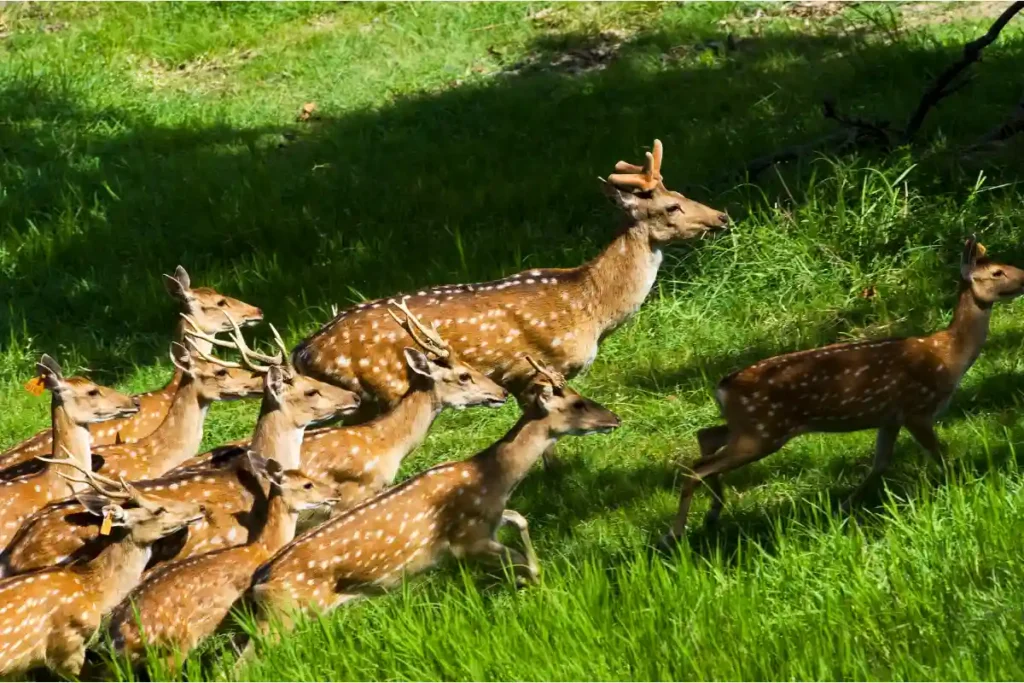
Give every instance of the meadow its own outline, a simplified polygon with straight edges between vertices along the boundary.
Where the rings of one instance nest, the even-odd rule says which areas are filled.
[[[250,680],[1024,679],[1024,417],[1024,303],[996,309],[989,341],[937,428],[949,448],[950,471],[941,473],[905,434],[884,485],[846,516],[836,507],[868,472],[874,434],[812,435],[727,478],[728,505],[716,528],[700,526],[709,498],[698,493],[688,537],[673,554],[654,549],[673,516],[684,467],[697,457],[696,429],[718,422],[712,388],[723,375],[768,355],[841,340],[930,332],[951,320],[962,240],[974,231],[995,259],[1024,266],[1021,139],[980,154],[962,150],[1008,116],[1021,98],[1024,19],[1016,18],[973,68],[971,82],[932,111],[913,146],[805,156],[748,178],[738,173],[750,160],[836,129],[820,110],[827,97],[852,116],[904,122],[929,83],[1006,4],[611,4],[311,4],[7,4],[0,11],[0,447],[10,446],[47,425],[49,403],[22,390],[42,352],[102,383],[137,392],[162,385],[171,370],[166,351],[176,314],[159,276],[183,264],[193,280],[259,306],[292,345],[330,317],[332,308],[427,284],[491,279],[534,266],[573,266],[595,255],[613,236],[619,217],[598,186],[618,159],[639,160],[656,136],[665,143],[665,185],[732,215],[736,227],[727,235],[669,251],[654,291],[638,315],[603,344],[595,365],[572,385],[622,415],[624,426],[612,434],[562,441],[565,468],[533,472],[511,501],[529,519],[544,571],[540,587],[516,591],[506,578],[454,563],[387,596],[304,622],[239,674]],[[519,415],[511,402],[503,410],[444,414],[402,475],[478,451],[502,435]],[[210,411],[204,447],[243,437],[254,425],[257,405],[237,402]],[[217,640],[185,662],[188,680],[233,677],[231,652]],[[108,662],[103,676],[132,677],[118,662]],[[167,674],[154,658],[151,676]]]

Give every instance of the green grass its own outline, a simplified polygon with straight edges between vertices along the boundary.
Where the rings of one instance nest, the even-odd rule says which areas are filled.
[[[954,152],[1006,118],[1019,97],[1024,24],[1012,22],[975,71],[976,81],[931,113],[916,149],[803,161],[744,184],[729,174],[752,158],[831,130],[819,106],[830,95],[851,114],[905,121],[926,83],[991,21],[963,8],[923,11],[867,4],[806,23],[784,7],[759,5],[561,5],[535,19],[543,4],[521,5],[7,5],[0,13],[0,140],[0,379],[0,444],[13,444],[47,424],[47,403],[20,390],[43,351],[103,382],[138,392],[161,384],[170,373],[165,350],[175,313],[158,276],[183,263],[194,280],[259,305],[292,344],[329,316],[330,307],[429,283],[482,280],[532,266],[572,266],[595,254],[613,235],[617,217],[595,181],[620,158],[639,159],[655,135],[665,142],[667,184],[736,217],[737,228],[724,239],[672,250],[650,300],[631,323],[608,339],[578,389],[620,413],[625,425],[610,437],[567,440],[560,449],[571,466],[561,474],[533,473],[511,501],[529,520],[545,568],[541,587],[518,592],[469,565],[443,568],[394,594],[305,622],[242,674],[252,679],[1019,679],[1024,676],[1024,492],[1017,451],[1024,442],[1024,324],[1019,303],[996,310],[990,341],[939,426],[954,463],[949,478],[937,473],[907,437],[885,486],[851,518],[831,511],[867,472],[872,434],[808,436],[729,478],[726,514],[714,532],[698,526],[707,498],[699,495],[689,541],[671,558],[650,551],[673,515],[682,466],[696,458],[695,430],[718,419],[710,391],[720,376],[766,355],[843,339],[930,331],[950,320],[961,240],[975,230],[995,258],[1022,265],[1021,145],[966,160]],[[470,455],[503,434],[517,416],[512,407],[444,416],[403,472]],[[498,74],[535,54],[542,64],[597,43],[602,31],[615,31],[623,42],[607,68],[579,73],[540,68]],[[233,404],[212,410],[205,445],[245,436],[255,420],[254,404]],[[188,678],[229,677],[231,660],[215,643],[187,663]],[[733,31],[739,49],[721,54],[705,46]],[[316,102],[318,119],[295,121],[304,102]]]

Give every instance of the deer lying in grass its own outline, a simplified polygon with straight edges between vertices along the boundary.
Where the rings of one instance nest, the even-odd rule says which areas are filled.
[[[987,336],[992,305],[1024,293],[1024,272],[1016,267],[990,262],[973,236],[965,245],[961,262],[959,300],[952,323],[945,329],[928,336],[839,344],[770,358],[724,378],[715,393],[727,424],[701,430],[698,435],[701,456],[682,490],[672,537],[684,534],[692,494],[701,482],[706,482],[715,497],[706,521],[716,522],[724,503],[721,475],[774,453],[793,437],[807,432],[847,432],[868,429],[878,429],[874,463],[868,477],[845,503],[846,507],[876,481],[889,465],[899,431],[904,427],[935,460],[942,462],[942,448],[933,428],[937,415],[947,406],[961,379],[979,355]]]
[[[209,408],[213,402],[237,400],[260,396],[263,388],[263,377],[248,370],[213,358],[193,346],[191,352],[181,344],[172,343],[170,356],[181,377],[171,406],[161,426],[148,436],[133,444],[115,444],[94,448],[93,453],[100,462],[96,470],[105,474],[134,481],[157,478],[196,454],[202,441],[204,424]]]
[[[199,500],[206,506],[206,519],[190,527],[186,533],[160,542],[154,550],[154,561],[185,558],[195,554],[244,543],[251,538],[257,521],[252,518],[252,510],[265,493],[236,456],[245,452],[239,448],[214,467],[209,466],[137,483],[136,488],[142,492],[184,501]],[[263,402],[252,443],[281,464],[298,465],[300,441],[306,425],[354,411],[358,406],[359,398],[347,390],[296,374],[284,367],[259,365],[254,358],[268,358],[249,349],[236,329],[233,333],[247,370],[263,376]],[[89,556],[99,534],[99,527],[78,502],[72,499],[49,505],[26,520],[14,538],[0,555],[0,574],[8,576],[38,568],[67,562]],[[206,362],[228,363],[211,359]]]
[[[138,409],[138,400],[78,377],[64,378],[59,364],[48,355],[43,355],[37,367],[42,383],[51,393],[51,422],[56,446],[69,454],[72,460],[85,467],[91,466],[89,425],[134,414]],[[75,492],[75,488],[59,475],[69,473],[63,463],[0,484],[0,549],[5,546],[27,517],[51,501],[63,498]]]
[[[415,293],[366,303],[343,311],[293,350],[293,361],[299,371],[377,399],[382,407],[392,408],[410,388],[402,356],[403,340],[400,329],[387,313],[387,306],[401,300],[428,325],[435,324],[461,358],[519,397],[528,384],[533,371],[525,359],[528,354],[570,378],[587,368],[597,355],[599,342],[638,311],[653,285],[662,260],[662,248],[674,242],[695,239],[727,227],[728,216],[665,188],[661,177],[662,145],[657,139],[644,167],[619,162],[603,188],[628,213],[629,221],[616,239],[597,258],[577,268],[532,270],[489,283],[429,287]]]
[[[507,399],[507,392],[474,368],[459,360],[452,348],[431,328],[427,328],[404,306],[397,304],[400,316],[396,316],[405,331],[422,350],[406,347],[403,352],[412,377],[409,390],[393,410],[364,424],[348,427],[328,427],[308,432],[302,443],[300,466],[310,477],[335,484],[338,501],[336,511],[345,510],[378,493],[393,482],[403,459],[423,442],[432,424],[445,407],[460,409],[478,406],[501,407]],[[208,454],[185,463],[188,468],[210,461]]]
[[[173,276],[164,275],[169,294],[179,302],[182,312],[190,316],[201,331],[209,335],[230,331],[223,312],[227,312],[243,326],[262,321],[262,310],[235,299],[222,295],[210,288],[191,288],[189,274],[179,265]],[[117,443],[133,443],[147,436],[162,424],[176,393],[181,377],[180,370],[176,370],[170,382],[160,390],[138,395],[140,411],[131,417],[107,421],[103,424],[90,427],[93,446]],[[31,470],[35,456],[53,454],[52,431],[48,428],[0,455],[0,480],[22,475],[26,471],[21,465],[26,465]],[[184,342],[183,326],[179,320],[175,341]],[[198,342],[202,350],[209,352],[209,342]]]
[[[537,582],[540,570],[528,534],[527,522],[519,513],[505,508],[508,498],[544,451],[561,436],[613,431],[619,424],[619,418],[606,408],[574,392],[557,373],[536,364],[536,375],[524,392],[524,415],[504,438],[466,461],[441,464],[300,535],[257,571],[246,599],[255,605],[264,630],[268,619],[295,609],[329,610],[353,599],[400,584],[402,577],[427,570],[447,555],[478,558],[494,563],[509,559],[519,582]],[[519,529],[526,555],[497,541],[497,530],[506,523]]]
[[[237,600],[250,585],[253,572],[274,553],[294,538],[298,513],[333,504],[331,487],[313,480],[297,470],[282,470],[277,461],[263,459],[251,453],[239,457],[269,490],[269,497],[261,501],[259,513],[259,529],[247,544],[215,551],[158,566],[120,604],[113,612],[109,628],[116,649],[136,664],[145,657],[147,648],[168,652],[171,666],[175,669],[192,648],[217,630]]]
[[[115,489],[105,489],[94,480],[66,477],[77,484],[87,483],[95,489],[95,493],[81,493],[78,498],[89,511],[101,520],[105,534],[103,549],[87,562],[71,566],[45,569],[0,581],[0,675],[18,675],[36,667],[44,666],[64,677],[77,677],[84,662],[86,644],[99,626],[102,616],[121,601],[138,582],[154,542],[202,518],[202,508],[198,503],[174,501],[143,495],[125,483]],[[82,473],[90,474],[88,468],[81,468]]]

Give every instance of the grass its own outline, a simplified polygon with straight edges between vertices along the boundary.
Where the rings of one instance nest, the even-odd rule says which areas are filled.
[[[469,565],[443,568],[394,594],[305,622],[241,674],[253,680],[396,679],[1021,679],[1024,644],[1024,494],[1019,466],[1024,332],[1019,303],[996,310],[990,340],[939,426],[954,463],[948,478],[929,468],[921,451],[905,437],[886,485],[851,518],[833,512],[833,501],[850,491],[867,471],[872,434],[808,436],[728,479],[729,502],[718,530],[699,528],[707,497],[699,496],[689,542],[670,558],[650,551],[673,515],[681,468],[696,457],[695,430],[717,420],[710,391],[720,376],[767,355],[842,339],[930,331],[950,319],[960,244],[974,230],[997,259],[1023,264],[1020,142],[996,154],[964,159],[954,151],[1005,119],[1020,96],[1021,24],[1011,23],[975,70],[976,80],[932,113],[915,150],[804,160],[746,183],[728,175],[747,160],[830,130],[818,107],[830,95],[854,115],[906,120],[924,85],[991,21],[967,5],[941,9],[866,5],[804,20],[793,7],[761,5],[529,5],[218,4],[18,5],[0,9],[0,137],[0,282],[8,305],[0,309],[0,444],[13,444],[47,424],[47,403],[20,390],[41,351],[104,382],[136,392],[160,385],[170,373],[165,350],[174,312],[158,276],[183,263],[194,280],[260,305],[292,344],[329,316],[330,307],[429,283],[483,280],[535,265],[567,266],[591,257],[610,239],[617,219],[594,180],[621,158],[638,159],[656,135],[666,143],[666,184],[735,216],[738,227],[726,238],[671,252],[650,300],[631,323],[606,341],[592,370],[573,384],[622,415],[625,425],[611,436],[564,441],[567,472],[531,475],[511,501],[529,519],[545,571],[540,588],[518,592]],[[512,407],[444,416],[402,473],[471,454],[503,434],[517,416]],[[234,403],[210,412],[206,447],[251,431],[256,406]],[[216,641],[186,662],[188,679],[230,677],[230,658]],[[734,52],[713,49],[730,31],[740,39]],[[305,102],[318,105],[311,121],[295,120]]]

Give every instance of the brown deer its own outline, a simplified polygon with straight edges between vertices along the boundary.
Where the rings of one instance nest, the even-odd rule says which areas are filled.
[[[293,539],[299,513],[333,504],[331,488],[295,470],[282,470],[277,461],[262,459],[251,453],[240,458],[269,487],[269,497],[261,502],[260,528],[247,544],[219,550],[158,566],[113,611],[109,628],[115,648],[137,664],[148,648],[169,652],[170,665],[176,668],[191,649],[216,630],[228,615],[230,609],[249,586],[255,570],[274,553]]]
[[[153,543],[202,518],[202,507],[198,503],[174,501],[143,495],[126,483],[115,489],[106,489],[93,480],[66,477],[77,484],[88,483],[96,492],[79,494],[79,498],[90,512],[102,521],[105,540],[104,548],[87,562],[64,567],[45,569],[0,581],[0,676],[23,674],[33,668],[44,666],[64,677],[78,676],[84,662],[86,645],[98,628],[104,614],[118,604],[139,581]]]
[[[599,342],[638,311],[653,285],[662,260],[662,248],[674,242],[695,239],[727,227],[728,216],[665,188],[660,171],[663,151],[657,139],[644,167],[619,162],[603,188],[628,213],[628,224],[597,258],[574,269],[534,269],[497,281],[467,285],[442,285],[387,299],[376,300],[344,310],[294,349],[293,361],[298,371],[375,398],[382,407],[393,407],[410,388],[402,357],[403,340],[400,328],[387,313],[388,305],[401,301],[428,324],[435,324],[461,358],[518,396],[528,384],[533,371],[525,359],[528,354],[570,378],[587,368],[597,355]]]
[[[207,412],[213,402],[237,400],[260,396],[263,390],[263,377],[247,369],[212,357],[193,346],[191,351],[177,342],[171,344],[170,357],[181,377],[171,406],[162,424],[148,436],[132,444],[113,444],[92,449],[94,460],[99,462],[96,471],[131,481],[152,479],[160,476],[196,454],[201,444]]]
[[[79,377],[64,378],[61,368],[53,358],[44,354],[36,367],[43,384],[51,393],[51,422],[56,446],[69,454],[72,461],[88,467],[91,463],[89,424],[131,415],[138,411],[138,400]],[[10,481],[0,482],[0,549],[5,546],[27,517],[51,501],[63,498],[75,492],[75,488],[58,475],[67,473],[66,465],[57,465]]]
[[[363,424],[349,427],[328,427],[306,432],[299,460],[302,470],[310,476],[336,485],[337,511],[345,510],[378,493],[393,482],[403,459],[423,442],[431,426],[443,409],[449,407],[459,410],[476,406],[501,407],[507,399],[507,392],[477,370],[461,361],[448,343],[401,304],[395,304],[401,317],[396,316],[405,331],[422,350],[406,347],[403,352],[412,377],[410,389],[394,409]],[[207,453],[188,462],[184,466],[195,466],[214,457]]]
[[[961,260],[959,301],[950,326],[929,336],[845,343],[773,357],[727,376],[719,383],[715,395],[727,424],[700,430],[698,438],[701,455],[681,491],[678,514],[668,541],[684,534],[692,494],[701,482],[706,482],[714,497],[706,522],[715,523],[724,503],[721,475],[774,453],[795,436],[811,432],[847,432],[869,429],[878,429],[873,466],[867,478],[843,505],[844,509],[874,483],[888,467],[899,431],[904,427],[935,460],[942,464],[942,447],[932,427],[938,415],[946,407],[965,373],[977,358],[987,337],[992,306],[1024,293],[1024,272],[1016,267],[994,263],[984,257],[984,250],[972,236],[966,243]]]
[[[178,266],[174,275],[164,275],[168,293],[179,302],[182,312],[189,315],[200,330],[210,335],[229,331],[230,327],[222,312],[227,312],[243,326],[258,323],[263,315],[260,309],[221,294],[210,288],[191,288],[189,276],[183,267]],[[118,443],[133,443],[147,436],[162,424],[176,393],[182,375],[177,368],[170,382],[160,390],[138,395],[141,410],[131,417],[108,421],[90,428],[94,446]],[[47,428],[0,455],[0,479],[12,478],[25,472],[20,465],[26,464],[31,468],[34,457],[53,453],[51,429]],[[179,321],[175,341],[184,342],[183,322]],[[208,342],[199,341],[200,348],[209,353],[210,349]]]
[[[571,390],[559,374],[536,363],[536,375],[524,391],[524,415],[503,439],[467,460],[439,465],[300,535],[257,571],[247,598],[256,608],[265,630],[268,618],[295,609],[330,609],[356,598],[398,585],[404,575],[412,575],[431,568],[446,555],[477,558],[496,564],[508,559],[519,582],[536,582],[540,573],[524,516],[505,507],[510,495],[547,448],[561,436],[613,431],[619,424],[619,418],[609,410]],[[515,526],[521,535],[525,554],[501,544],[495,536],[500,526],[507,524]]]
[[[255,521],[252,517],[253,507],[265,493],[237,456],[245,453],[244,448],[223,454],[214,464],[134,484],[144,494],[154,494],[178,500],[198,500],[206,506],[206,518],[188,529],[186,533],[160,542],[154,552],[154,561],[185,558],[195,554],[244,543],[252,537]],[[263,375],[263,401],[253,440],[265,455],[281,463],[297,464],[302,433],[307,424],[357,410],[359,399],[352,392],[300,375],[280,366],[262,366],[255,359],[276,359],[251,351],[236,328],[233,333],[247,370]],[[15,537],[0,555],[0,575],[8,576],[42,567],[69,562],[91,554],[100,529],[78,501],[72,499],[51,504],[27,519]],[[208,356],[207,362],[234,365]],[[101,481],[112,482],[100,476]]]

